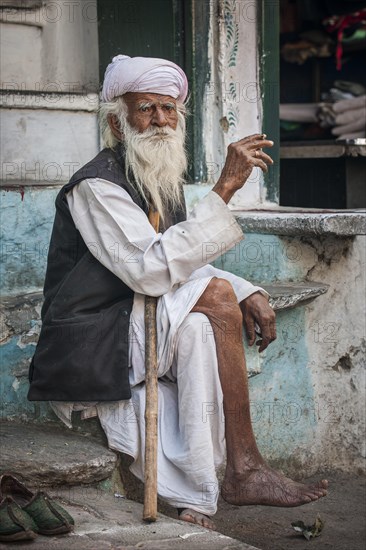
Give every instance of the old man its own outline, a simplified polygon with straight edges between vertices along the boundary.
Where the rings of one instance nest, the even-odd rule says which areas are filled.
[[[310,486],[298,483],[269,468],[257,448],[250,417],[247,376],[242,339],[242,327],[244,323],[250,345],[255,342],[255,326],[260,329],[259,351],[263,351],[275,338],[275,317],[263,290],[238,277],[209,265],[220,253],[206,254],[207,250],[229,249],[242,239],[242,232],[227,206],[234,193],[244,185],[254,166],[266,171],[273,160],[262,150],[273,145],[264,135],[255,134],[230,145],[223,170],[215,186],[197,205],[187,220],[182,189],[187,163],[185,148],[185,102],[188,90],[186,76],[180,67],[167,60],[117,55],[107,69],[103,86],[100,114],[101,129],[106,148],[93,160],[76,173],[58,195],[44,290],[43,327],[30,371],[29,400],[50,400],[57,415],[70,427],[72,410],[81,410],[84,417],[98,415],[110,447],[133,457],[132,472],[142,480],[144,471],[144,295],[159,297],[157,313],[159,396],[158,494],[177,510],[181,519],[213,528],[212,515],[216,513],[218,495],[217,468],[226,460],[226,473],[221,491],[225,500],[235,505],[256,504],[282,506],[296,506],[316,500],[326,494],[326,480]],[[161,230],[155,234],[146,214],[151,204],[160,212]],[[220,242],[220,247],[206,245]]]

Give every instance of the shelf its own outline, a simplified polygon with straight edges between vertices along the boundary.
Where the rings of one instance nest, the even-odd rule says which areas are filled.
[[[366,139],[358,139],[351,143],[341,141],[337,142],[333,140],[329,141],[312,141],[306,142],[302,141],[294,142],[282,142],[280,148],[280,158],[283,159],[329,158],[350,157],[366,157]]]

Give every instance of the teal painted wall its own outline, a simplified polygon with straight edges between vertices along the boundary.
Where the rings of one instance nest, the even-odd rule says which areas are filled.
[[[5,419],[14,418],[31,419],[36,421],[41,420],[53,420],[56,418],[54,414],[47,403],[40,403],[30,402],[27,400],[28,384],[28,367],[34,351],[34,345],[29,345],[23,348],[19,346],[19,336],[15,336],[1,346],[0,351],[1,356],[0,379],[0,418]]]
[[[49,243],[55,210],[54,203],[58,191],[57,187],[25,187],[17,189],[1,190],[1,263],[0,272],[2,297],[14,297],[33,292],[42,291]],[[28,367],[35,348],[40,310],[30,312],[28,307],[22,308],[21,303],[16,312],[16,323],[6,311],[1,328],[2,336],[0,350],[1,369],[0,388],[0,418],[19,417],[35,420],[56,419],[47,403],[29,403],[26,397],[28,389]]]
[[[250,390],[251,408],[253,425],[259,448],[268,459],[277,460],[282,460],[284,456],[289,457],[302,445],[308,445],[318,418],[311,374],[309,367],[309,360],[305,337],[305,309],[301,307],[290,310],[277,312],[277,340],[268,347],[264,354],[261,374],[250,379]]]
[[[45,188],[25,187],[18,190],[1,190],[1,206],[2,212],[1,235],[1,264],[0,271],[2,295],[15,295],[42,289],[49,241],[54,215],[54,203],[58,188]]]
[[[230,250],[224,253],[214,264],[218,268],[226,270],[253,282],[296,281],[304,280],[304,266],[302,262],[302,248],[299,241],[296,239],[287,238],[276,235],[262,235],[254,233],[247,233],[244,239]]]

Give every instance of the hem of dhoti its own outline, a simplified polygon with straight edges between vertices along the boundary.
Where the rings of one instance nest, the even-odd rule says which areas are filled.
[[[184,502],[164,497],[160,495],[158,496],[172,507],[177,508],[190,509],[202,514],[209,516],[215,515],[217,511],[217,506],[209,505],[211,506],[204,506],[187,502]]]

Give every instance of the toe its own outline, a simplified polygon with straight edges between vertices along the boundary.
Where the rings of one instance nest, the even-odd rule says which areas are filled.
[[[208,529],[215,530],[216,528],[216,527],[213,521],[209,518],[204,516],[203,522],[203,526]]]
[[[310,489],[321,497],[321,496],[325,496],[327,494],[327,490],[328,484],[327,480],[321,480],[321,481],[313,485],[310,485],[309,487]]]
[[[194,510],[186,509],[179,514],[179,519],[191,523],[202,526],[209,529],[216,529],[215,525],[211,519],[207,516]]]

